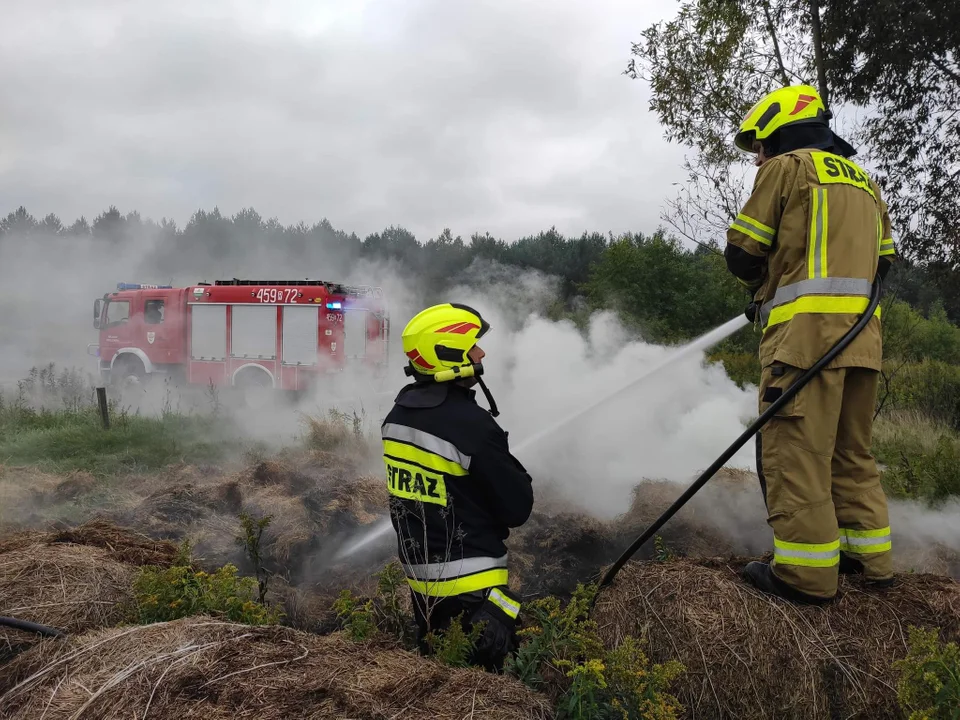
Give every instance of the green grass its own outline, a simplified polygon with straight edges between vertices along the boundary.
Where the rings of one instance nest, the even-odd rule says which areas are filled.
[[[0,466],[30,466],[54,474],[84,471],[102,479],[125,475],[150,473],[173,464],[218,464],[242,457],[250,463],[269,455],[269,445],[247,436],[221,411],[217,403],[197,412],[182,413],[172,408],[167,395],[158,414],[132,413],[122,407],[117,400],[109,400],[110,429],[102,428],[93,380],[74,370],[58,371],[51,365],[44,368],[32,370],[27,378],[19,382],[16,393],[0,394]],[[299,442],[306,449],[323,451],[344,450],[366,450],[365,415],[349,415],[331,409],[328,417],[306,417],[306,432]]]
[[[83,470],[102,477],[127,472],[140,472],[158,469],[177,462],[198,463],[213,463],[222,460],[232,445],[211,419],[201,416],[164,415],[160,417],[150,417],[115,412],[109,431],[103,429],[96,409],[89,407],[76,409],[44,410],[10,406],[0,409],[0,464],[15,465],[33,465],[50,472],[64,473],[73,470]]]
[[[115,400],[108,400],[111,429],[103,429],[99,413],[93,378],[73,369],[58,370],[52,364],[42,368],[35,368],[19,383],[15,394],[0,395],[0,465],[27,466],[58,474],[78,470],[103,478],[119,475],[154,471],[175,463],[203,464],[220,462],[241,450],[243,439],[229,421],[212,410],[206,413],[184,414],[173,412],[167,400],[158,415],[131,413]]]

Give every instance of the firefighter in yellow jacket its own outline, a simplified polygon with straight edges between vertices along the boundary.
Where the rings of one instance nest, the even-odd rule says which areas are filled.
[[[876,183],[850,158],[855,150],[829,128],[829,114],[816,90],[808,85],[782,88],[761,99],[745,116],[734,141],[741,150],[756,153],[758,169],[752,193],[728,231],[725,255],[729,270],[754,294],[752,318],[761,328],[759,408],[761,413],[840,339],[867,308],[874,276],[884,277],[896,254],[887,209]],[[758,469],[774,540],[773,563],[751,562],[744,576],[761,590],[799,602],[824,602],[836,596],[839,572],[862,573],[868,582],[884,588],[893,582],[888,506],[870,448],[872,425],[882,355],[880,310],[849,346],[776,414],[758,437]]]

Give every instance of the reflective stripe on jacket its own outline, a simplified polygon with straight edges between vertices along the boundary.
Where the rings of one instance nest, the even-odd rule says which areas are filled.
[[[759,356],[763,367],[777,361],[808,369],[853,325],[869,303],[872,282],[881,257],[891,261],[896,255],[887,208],[874,181],[853,161],[825,151],[803,149],[772,157],[759,168],[751,195],[727,232],[727,243],[756,259],[752,268],[738,271],[731,265],[741,282],[756,290],[755,300],[760,306],[759,318],[763,331]],[[880,369],[882,353],[878,307],[876,317],[830,367],[856,366]]]

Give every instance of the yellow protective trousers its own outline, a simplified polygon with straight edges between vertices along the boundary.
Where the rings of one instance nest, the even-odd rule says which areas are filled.
[[[887,502],[870,448],[879,373],[867,367],[842,367],[822,370],[768,422],[760,435],[758,464],[765,492],[769,524],[774,530],[774,559],[771,569],[780,579],[801,592],[820,598],[832,598],[837,592],[840,552],[862,563],[867,579],[880,580],[892,577],[891,541]],[[762,369],[759,410],[764,412],[805,370],[775,362]]]

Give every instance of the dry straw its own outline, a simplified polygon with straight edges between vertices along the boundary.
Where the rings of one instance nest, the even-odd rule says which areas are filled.
[[[892,663],[906,655],[909,625],[941,629],[945,639],[960,640],[960,586],[952,580],[932,575],[900,575],[898,586],[886,592],[865,589],[860,579],[844,579],[837,602],[823,608],[795,605],[758,593],[736,576],[742,562],[677,561],[666,563],[629,563],[598,601],[595,615],[605,642],[613,645],[629,634],[647,637],[651,656],[656,661],[678,658],[687,668],[676,693],[691,717],[796,720],[902,717],[896,701],[896,673]]]
[[[89,633],[66,642],[47,641],[0,669],[0,719],[78,720],[82,718],[122,718],[132,720],[163,720],[249,718],[265,720],[348,718],[356,719],[507,720],[553,718],[549,700],[512,679],[475,670],[453,669],[384,644],[358,644],[338,635],[317,636],[278,627],[251,627],[214,621],[208,618],[191,618],[172,622]]]
[[[111,626],[123,621],[132,599],[132,582],[138,565],[169,565],[176,554],[176,547],[100,521],[95,521],[70,529],[46,533],[28,532],[9,537],[0,546],[0,614],[46,625],[71,633]],[[0,658],[11,655],[38,641],[38,635],[0,628]]]

